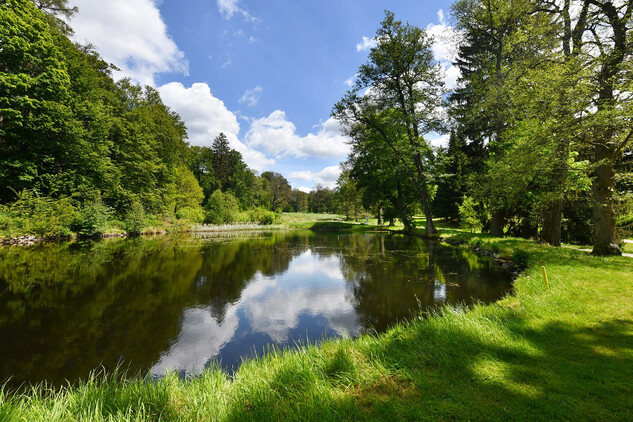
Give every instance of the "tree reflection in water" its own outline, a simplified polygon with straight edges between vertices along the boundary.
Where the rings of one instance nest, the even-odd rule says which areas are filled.
[[[45,380],[58,384],[83,378],[100,365],[111,371],[121,363],[132,372],[161,374],[171,369],[187,374],[197,374],[213,360],[220,360],[226,368],[237,366],[242,358],[261,352],[268,344],[287,345],[341,335],[357,335],[368,330],[382,331],[398,320],[408,318],[421,307],[425,309],[441,303],[465,303],[494,301],[510,289],[510,275],[495,269],[490,261],[468,252],[410,236],[319,234],[307,232],[277,232],[226,239],[185,236],[110,240],[40,245],[26,248],[0,247],[0,335],[4,347],[0,348],[0,378],[14,385]]]

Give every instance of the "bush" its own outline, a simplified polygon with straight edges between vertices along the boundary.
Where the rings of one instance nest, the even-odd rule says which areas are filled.
[[[16,223],[12,217],[0,206],[0,237],[12,237],[17,234],[17,230]]]
[[[271,211],[266,210],[261,208],[257,208],[255,209],[249,210],[248,215],[249,221],[253,222],[257,222],[262,225],[270,225],[274,223],[276,218],[276,214]]]
[[[176,218],[181,219],[196,223],[200,223],[204,220],[205,216],[203,208],[197,207],[198,208],[191,207],[184,207],[176,212]]]
[[[478,213],[476,209],[476,204],[474,200],[469,197],[465,197],[463,203],[459,207],[459,213],[461,225],[466,228],[470,229],[471,232],[481,230],[482,226]]]
[[[239,206],[235,197],[230,193],[224,193],[218,189],[210,197],[205,207],[206,209],[206,216],[204,222],[217,225],[234,223],[239,220]]]
[[[142,204],[138,201],[134,201],[131,206],[126,215],[124,221],[124,228],[126,232],[130,235],[134,236],[140,234],[146,226],[146,216],[145,211]]]
[[[85,236],[87,237],[101,235],[107,230],[112,214],[112,210],[102,203],[101,199],[96,200],[85,204],[84,205],[75,218],[71,226],[72,230],[81,236]]]
[[[32,191],[24,190],[18,196],[17,201],[5,208],[5,220],[3,224],[10,227],[13,234],[32,234],[41,237],[59,237],[71,235],[70,225],[75,218],[76,211],[71,198],[65,198],[55,199],[48,197],[41,197]]]

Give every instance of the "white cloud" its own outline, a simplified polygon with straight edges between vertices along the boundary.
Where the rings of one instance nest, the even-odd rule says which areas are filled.
[[[349,87],[352,87],[354,84],[355,78],[356,80],[357,75],[351,77],[344,81],[344,84]]]
[[[178,113],[187,125],[190,143],[200,146],[209,145],[220,132],[237,137],[240,130],[240,126],[234,113],[228,110],[223,101],[213,96],[210,87],[205,83],[195,83],[188,89],[178,82],[172,82],[158,88],[164,102]]]
[[[316,174],[310,171],[299,171],[290,173],[290,178],[303,181],[313,182],[316,184],[331,188],[335,188],[337,180],[341,173],[341,169],[338,165],[325,168]],[[310,188],[297,188],[306,192],[314,190]]]
[[[446,21],[443,10],[439,9],[438,16],[439,24],[429,24],[426,29],[427,33],[434,38],[432,50],[436,59],[441,63],[445,71],[445,85],[447,89],[454,89],[457,85],[457,80],[461,75],[459,69],[452,64],[458,57],[457,45],[457,41],[459,37],[459,33]]]
[[[257,105],[262,95],[263,89],[261,86],[257,86],[252,89],[247,89],[239,100],[240,103],[246,103],[247,106],[252,107]]]
[[[344,280],[339,257],[318,257],[309,250],[293,259],[287,271],[275,279],[275,285],[268,286],[256,296],[250,295],[247,300],[243,291],[240,302],[244,304],[244,315],[249,320],[252,331],[265,333],[278,343],[288,342],[291,329],[297,328],[301,316],[318,316],[327,319],[330,327],[340,334],[357,335],[359,330],[356,313],[346,294],[347,286],[339,281]],[[298,278],[309,283],[310,289],[296,283]],[[307,280],[319,280],[319,283],[312,283]]]
[[[258,19],[250,15],[246,10],[239,7],[239,0],[217,0],[217,4],[221,15],[226,19],[230,19],[236,14],[240,14],[247,20],[255,23]]]
[[[156,2],[151,0],[110,0],[106,2],[95,0],[72,0],[69,5],[78,7],[79,11],[70,22],[75,32],[75,39],[82,43],[90,43],[96,46],[97,50],[106,61],[114,64],[121,70],[115,73],[114,77],[130,77],[140,83],[153,86],[155,74],[172,72],[184,74],[188,74],[188,65],[183,53],[167,33],[167,28],[161,17]]]
[[[167,105],[179,114],[187,127],[190,143],[199,146],[210,146],[214,138],[222,131],[229,140],[231,147],[241,153],[245,161],[250,168],[260,171],[276,162],[266,157],[263,153],[249,148],[238,139],[240,128],[236,115],[227,109],[223,101],[213,96],[210,87],[204,83],[195,83],[188,89],[178,82],[173,82],[159,87],[162,99]]]
[[[363,36],[361,42],[356,45],[356,51],[358,52],[370,50],[372,48],[376,47],[378,43],[376,39],[374,38],[370,38]]]
[[[235,307],[229,307],[224,320],[221,324],[213,317],[210,308],[190,308],[185,310],[180,332],[176,341],[171,347],[167,353],[162,355],[159,360],[150,370],[151,374],[164,375],[170,371],[185,371],[189,374],[200,374],[204,369],[207,362],[212,358],[218,355],[222,349],[234,336],[239,323]]]
[[[339,122],[331,118],[322,124],[319,131],[315,134],[311,133],[304,137],[297,135],[295,125],[286,118],[285,112],[277,109],[267,117],[254,120],[246,136],[246,144],[252,148],[260,148],[267,153],[278,157],[290,155],[299,158],[310,156],[325,158],[343,158],[347,156],[350,149],[345,136],[341,135]]]
[[[312,181],[313,177],[313,175],[311,171],[298,171],[290,173],[290,177],[294,179],[305,181]]]
[[[438,134],[434,132],[432,132],[426,136],[426,140],[427,140],[429,144],[435,147],[447,147],[449,143],[450,138],[450,134]]]

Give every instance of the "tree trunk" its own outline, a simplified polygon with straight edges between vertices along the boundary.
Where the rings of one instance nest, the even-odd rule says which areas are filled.
[[[433,223],[429,197],[428,193],[428,189],[423,171],[422,158],[418,152],[414,156],[414,160],[417,173],[418,177],[418,190],[422,201],[423,207],[426,223],[426,230],[425,230],[427,234],[432,234],[437,233]]]
[[[568,165],[570,145],[570,141],[564,137],[556,142],[556,159],[553,169],[551,187],[556,196],[549,209],[546,210],[543,216],[543,226],[540,237],[542,242],[548,243],[553,246],[561,247],[561,231],[562,211],[564,203],[564,194],[569,170]]]
[[[542,242],[547,243],[553,246],[561,247],[561,226],[563,202],[561,198],[552,203],[549,209],[546,210],[543,216],[543,226],[540,237]]]
[[[400,218],[404,226],[404,230],[407,232],[413,232],[413,226],[411,225],[411,221],[406,213],[405,208],[402,202],[401,197],[401,185],[399,181],[397,184],[397,198],[393,201],[400,216]]]
[[[503,237],[504,233],[505,219],[504,214],[501,210],[496,210],[492,212],[490,235],[498,237]]]
[[[377,225],[383,225],[382,207],[380,205],[378,208],[378,213],[377,220],[378,218]]]
[[[592,254],[597,255],[620,255],[622,253],[617,241],[616,228],[616,222],[613,197],[614,191],[614,175],[615,173],[611,157],[612,155],[608,146],[602,143],[597,143],[594,148],[595,156],[595,162],[599,164],[596,169],[592,187],[594,203],[593,210],[594,240],[594,246]]]
[[[423,199],[424,212],[425,216],[426,224],[426,230],[425,230],[427,234],[432,234],[437,233],[433,223],[428,192],[426,183],[424,183],[422,188],[424,192]]]

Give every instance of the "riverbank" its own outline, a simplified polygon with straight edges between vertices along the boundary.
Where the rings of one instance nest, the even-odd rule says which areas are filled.
[[[202,377],[182,382],[175,374],[155,382],[138,379],[115,381],[116,375],[98,376],[81,386],[49,392],[44,386],[22,395],[0,394],[0,420],[200,420],[234,420],[447,419],[527,419],[630,420],[633,416],[633,260],[620,257],[600,258],[573,250],[547,247],[533,242],[446,231],[442,235],[465,247],[473,246],[525,264],[528,268],[515,282],[515,293],[495,304],[457,312],[446,307],[441,314],[399,325],[379,336],[364,336],[355,340],[331,341],[282,354],[273,351],[263,359],[247,362],[230,379],[219,370],[208,370]],[[544,281],[541,265],[545,266],[549,283]]]
[[[216,233],[254,231],[267,231],[293,229],[301,229],[330,230],[342,231],[346,230],[355,231],[368,229],[367,225],[343,222],[343,216],[334,214],[288,213],[282,213],[270,224],[262,224],[250,221],[219,225],[194,223],[186,220],[168,220],[162,221],[154,218],[151,224],[142,229],[138,235],[162,235],[172,233]],[[0,246],[30,246],[44,242],[72,241],[82,237],[74,232],[64,236],[38,236],[30,233],[6,235],[3,237],[0,231]],[[87,237],[94,239],[123,238],[129,235],[118,224],[111,224],[107,230],[100,234]]]

